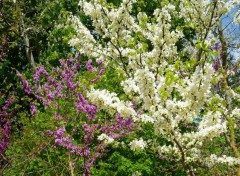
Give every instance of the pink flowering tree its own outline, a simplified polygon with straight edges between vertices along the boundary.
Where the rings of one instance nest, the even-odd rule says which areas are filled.
[[[10,105],[11,106],[14,102],[14,96],[12,96],[9,100],[5,101],[5,102],[1,109],[0,114],[0,170],[8,161],[8,160],[5,155],[5,153],[10,143],[10,134],[11,120],[10,118],[12,115],[13,114],[8,111]]]
[[[87,99],[84,96],[89,86],[83,84],[79,78],[79,75],[81,75],[80,68],[85,66],[88,72],[94,74],[93,79],[89,80],[89,85],[93,85],[100,78],[104,71],[104,67],[99,60],[96,67],[92,67],[92,60],[88,60],[87,64],[81,64],[78,59],[69,58],[66,61],[60,60],[61,67],[53,68],[51,72],[47,72],[43,66],[37,67],[36,72],[33,76],[34,85],[32,85],[20,74],[17,75],[21,80],[26,94],[34,96],[35,100],[30,103],[31,111],[31,115],[35,115],[39,112],[36,104],[40,103],[46,112],[53,114],[51,120],[55,126],[45,131],[46,135],[49,135],[53,140],[52,146],[55,150],[62,149],[68,151],[69,159],[69,171],[73,176],[76,170],[84,175],[91,175],[91,166],[93,166],[96,160],[106,152],[109,145],[114,144],[114,142],[132,133],[135,125],[131,118],[124,118],[121,114],[117,113],[112,117],[104,116],[98,109],[96,105],[89,103]],[[80,163],[82,169],[74,167]]]

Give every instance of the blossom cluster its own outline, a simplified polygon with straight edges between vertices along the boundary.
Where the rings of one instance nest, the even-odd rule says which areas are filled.
[[[229,12],[237,4],[236,0],[205,1],[183,0],[179,4],[172,2],[155,9],[151,16],[144,12],[140,12],[136,15],[131,14],[134,1],[128,0],[123,0],[119,7],[114,8],[108,6],[106,1],[95,0],[91,1],[83,0],[79,3],[85,14],[91,18],[95,31],[96,36],[107,39],[104,44],[92,39],[93,35],[81,22],[77,17],[71,17],[72,26],[76,31],[76,36],[68,43],[72,46],[75,47],[89,57],[95,57],[102,58],[106,66],[109,62],[113,62],[116,69],[123,71],[125,74],[125,79],[121,84],[126,94],[132,102],[137,102],[137,105],[141,107],[143,113],[139,116],[137,110],[131,107],[129,101],[120,100],[117,94],[104,90],[90,89],[87,94],[88,99],[100,109],[106,111],[112,115],[118,113],[125,117],[130,117],[136,121],[153,123],[155,135],[160,136],[172,144],[167,146],[166,145],[152,144],[158,153],[171,153],[176,157],[183,160],[182,163],[189,163],[193,161],[205,162],[203,158],[198,159],[200,154],[201,147],[206,138],[210,141],[218,137],[227,132],[228,119],[224,117],[229,116],[236,117],[236,111],[228,110],[226,103],[222,103],[225,97],[213,91],[213,82],[221,82],[222,76],[217,69],[212,67],[212,61],[207,52],[212,43],[216,43],[216,39],[213,34],[216,26],[221,17]],[[186,28],[194,29],[195,34],[193,42],[189,42],[186,38],[183,28],[173,26],[173,19],[177,19],[182,20]],[[146,145],[142,139],[138,140],[136,139],[130,143],[133,150],[146,148]],[[178,41],[182,41],[184,49],[178,51]],[[110,142],[109,136],[102,134],[101,139]],[[190,130],[183,130],[183,126],[185,127],[190,125],[195,126]],[[236,165],[238,158],[233,158],[228,160]],[[214,157],[210,158],[211,162],[219,163]],[[185,62],[182,56],[189,58]],[[229,92],[237,93],[230,89]],[[220,103],[214,104],[215,100]]]
[[[54,118],[49,119],[55,121],[56,126],[52,129],[45,132],[50,136],[54,138],[54,142],[53,147],[55,148],[62,147],[69,151],[70,154],[79,157],[83,157],[84,161],[83,165],[84,169],[83,173],[90,176],[90,169],[94,164],[97,158],[104,154],[106,147],[117,140],[132,133],[135,124],[130,116],[126,117],[124,111],[121,112],[124,114],[116,114],[114,119],[113,116],[108,122],[100,118],[97,114],[101,109],[98,103],[94,104],[90,103],[83,95],[86,94],[87,88],[78,81],[79,72],[80,72],[79,68],[83,65],[85,65],[87,70],[91,73],[96,70],[97,80],[103,74],[104,70],[101,60],[97,60],[99,69],[95,69],[92,65],[92,60],[88,60],[86,64],[80,64],[79,59],[71,58],[64,61],[65,60],[60,60],[61,67],[53,68],[52,72],[47,72],[43,66],[37,68],[36,72],[33,77],[34,84],[36,85],[32,86],[22,77],[24,76],[18,73],[18,76],[21,80],[26,92],[32,95],[36,98],[37,101],[41,102],[48,111],[51,112]],[[66,128],[76,117],[79,122],[70,131]],[[34,115],[37,113],[37,108],[33,100],[30,104],[31,110],[31,114]],[[80,139],[73,136],[80,131],[82,135]],[[66,110],[66,105],[72,108]],[[94,81],[90,80],[88,81],[94,83]],[[64,104],[60,104],[63,100]]]
[[[136,139],[129,143],[129,145],[132,151],[133,149],[133,151],[140,150],[144,150],[142,149],[146,148],[147,145],[145,141],[141,138],[139,139],[140,140]]]

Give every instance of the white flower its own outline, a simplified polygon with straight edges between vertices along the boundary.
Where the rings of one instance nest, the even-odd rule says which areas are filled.
[[[222,15],[229,13],[230,9],[235,7],[239,0],[221,0],[216,3],[216,8],[211,1],[181,0],[179,4],[179,10],[175,10],[176,3],[170,3],[154,10],[153,15],[153,20],[146,13],[142,12],[138,13],[136,18],[132,13],[132,3],[136,0],[123,0],[121,4],[117,7],[112,8],[108,6],[106,0],[81,0],[80,4],[84,12],[91,20],[94,30],[89,30],[77,17],[73,17],[71,24],[76,31],[76,36],[68,43],[72,46],[88,57],[92,57],[103,60],[105,66],[111,62],[116,70],[124,74],[121,84],[129,102],[122,100],[116,93],[112,93],[107,90],[90,90],[87,94],[89,101],[105,112],[114,117],[116,113],[120,113],[124,117],[132,117],[134,121],[145,123],[149,122],[153,124],[155,135],[159,135],[169,141],[173,145],[169,146],[159,146],[156,151],[160,153],[169,153],[177,158],[181,158],[181,153],[177,143],[187,148],[184,152],[187,162],[192,162],[201,157],[201,151],[200,147],[206,138],[210,140],[228,130],[225,118],[229,111],[223,101],[225,95],[218,95],[213,89],[212,79],[222,80],[223,76],[213,70],[212,64],[207,62],[202,62],[209,53],[205,52],[199,57],[199,49],[195,44],[204,45],[208,48],[217,41],[213,34],[216,26]],[[185,26],[190,29],[194,29],[194,40],[187,41],[183,33],[183,26],[174,27],[172,19],[179,18],[184,19]],[[132,150],[143,150],[148,145],[141,137],[139,140],[135,139],[129,145]],[[211,156],[209,160],[222,163],[226,161],[229,164],[233,163],[232,158]],[[228,96],[230,100],[239,98],[240,95],[230,89],[222,91]],[[131,108],[129,101],[136,103],[145,113],[138,116],[134,108]],[[232,118],[240,118],[240,113],[239,109],[235,109],[229,113]],[[98,139],[110,143],[114,140],[102,133]],[[184,47],[179,52],[177,46],[181,38]],[[236,13],[232,15],[236,22],[240,22],[240,16]],[[192,130],[182,130],[182,127],[191,128]],[[182,56],[187,56],[187,61],[183,61]],[[218,100],[216,104],[210,103],[217,98]],[[212,9],[219,9],[213,13]],[[205,40],[201,38],[206,35]],[[229,104],[233,102],[225,102]]]
[[[117,113],[118,113],[122,114],[120,115],[126,118],[133,117],[133,119],[136,115],[136,113],[133,108],[132,108],[126,105],[129,103],[120,100],[115,93],[110,93],[109,91],[105,90],[98,90],[92,89],[91,91],[87,93],[87,96],[91,102],[97,105],[98,109],[106,110],[109,114],[113,115]]]
[[[132,176],[141,176],[143,174],[141,172],[137,171],[133,173]]]
[[[150,123],[154,123],[154,119],[151,117],[145,114],[142,114],[140,117],[141,122],[145,123],[150,122]]]
[[[102,133],[99,137],[98,135],[98,140],[102,141],[106,144],[110,144],[114,142],[114,139],[110,137],[104,133]]]
[[[239,158],[229,157],[225,155],[221,156],[218,156],[214,154],[213,154],[208,158],[206,158],[206,162],[209,166],[213,166],[211,165],[218,163],[228,164],[230,166],[234,165],[238,165],[240,164],[240,160]]]
[[[142,149],[146,148],[147,144],[146,141],[145,141],[141,138],[138,140],[136,139],[129,143],[130,149],[134,151],[139,150],[144,150]]]

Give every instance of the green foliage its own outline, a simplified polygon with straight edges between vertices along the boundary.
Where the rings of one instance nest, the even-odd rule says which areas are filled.
[[[109,64],[104,73],[104,74],[96,85],[95,87],[99,89],[103,89],[107,88],[110,92],[114,92],[118,94],[120,98],[121,99],[126,100],[126,95],[124,93],[122,86],[120,84],[124,79],[124,75],[121,71],[113,69],[111,64]]]
[[[54,125],[51,119],[51,114],[41,113],[33,119],[29,120],[22,118],[26,120],[22,123],[25,123],[24,127],[20,135],[14,135],[13,137],[15,142],[11,144],[6,154],[8,158],[15,158],[6,167],[2,172],[5,176],[22,175],[22,174],[29,175],[54,175],[58,173],[66,174],[68,173],[67,162],[67,157],[66,153],[62,150],[54,150],[52,147],[54,144],[53,140],[46,134],[45,130],[50,129],[55,129]]]

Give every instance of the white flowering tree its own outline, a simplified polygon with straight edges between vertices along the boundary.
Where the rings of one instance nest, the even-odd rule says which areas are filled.
[[[92,88],[87,95],[88,99],[100,109],[111,115],[119,113],[124,117],[132,117],[135,122],[142,124],[151,123],[156,136],[167,141],[165,145],[160,144],[154,137],[150,140],[145,141],[144,136],[129,143],[131,150],[150,150],[161,156],[172,156],[184,169],[190,175],[195,175],[195,165],[210,167],[222,164],[230,166],[238,166],[238,175],[240,175],[240,159],[238,146],[235,137],[235,132],[238,128],[236,122],[240,117],[239,99],[240,95],[228,85],[228,77],[230,73],[222,62],[217,69],[213,67],[214,58],[224,55],[224,49],[215,50],[210,48],[218,42],[219,38],[214,35],[217,28],[221,27],[221,18],[237,5],[238,0],[181,0],[164,2],[149,15],[140,11],[136,15],[132,11],[136,2],[132,0],[123,0],[117,8],[103,0],[94,0],[90,1],[82,0],[78,4],[85,14],[90,17],[94,30],[90,31],[81,21],[78,17],[72,16],[69,20],[72,26],[76,31],[76,36],[70,40],[69,44],[77,49],[83,54],[91,58],[101,59],[106,66],[110,63],[114,63],[114,68],[124,75],[124,80],[121,84],[129,101],[122,101],[115,92],[110,92],[106,89],[101,90]],[[217,138],[224,140],[231,149],[229,155],[206,152],[202,148],[212,142]],[[186,29],[190,29],[195,32],[192,37],[187,37]],[[239,22],[239,15],[237,11],[235,21]],[[133,108],[132,104],[136,104],[141,110]]]

